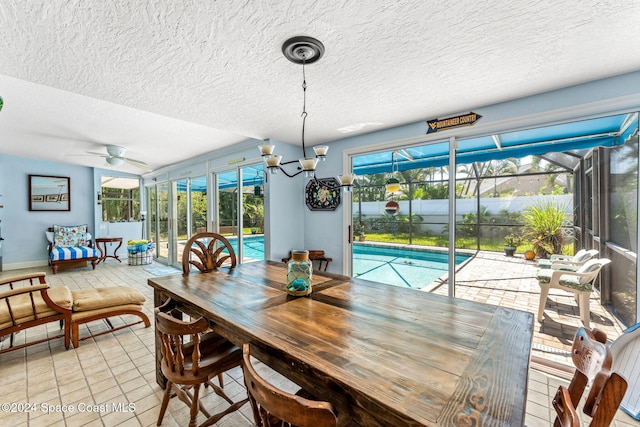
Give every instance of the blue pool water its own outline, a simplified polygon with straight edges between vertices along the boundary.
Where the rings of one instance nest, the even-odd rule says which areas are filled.
[[[353,276],[361,278],[393,285],[409,287],[420,289],[432,283],[442,276],[448,273],[448,253],[415,248],[403,248],[354,243],[353,259]],[[456,253],[455,261],[457,266],[471,256]]]
[[[264,238],[261,234],[260,236],[249,235],[243,237],[243,256],[245,260],[249,259],[256,260],[265,260],[264,249]],[[234,251],[238,252],[238,239],[234,237],[227,237],[230,243],[234,249]]]
[[[420,289],[430,284],[443,275],[448,273],[448,254],[444,252],[432,251],[421,248],[410,248],[354,243],[353,264],[353,276],[393,285],[416,288]],[[244,236],[243,243],[243,253],[245,260],[264,260],[264,236]],[[465,261],[470,256],[461,254],[456,254],[456,265]],[[230,237],[229,241],[237,252],[237,238]]]

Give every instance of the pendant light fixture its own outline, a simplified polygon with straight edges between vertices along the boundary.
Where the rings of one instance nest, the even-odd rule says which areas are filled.
[[[282,171],[287,177],[292,178],[304,172],[306,177],[316,179],[315,172],[318,161],[325,161],[329,147],[325,145],[313,146],[314,156],[308,156],[305,143],[305,133],[306,121],[308,114],[306,110],[306,92],[307,88],[305,66],[316,62],[323,56],[325,48],[323,44],[315,38],[303,36],[297,36],[289,39],[282,46],[283,55],[290,61],[296,64],[302,64],[302,74],[303,80],[302,85],[303,93],[302,126],[301,140],[303,157],[297,160],[282,162],[282,156],[274,154],[275,146],[266,140],[258,147],[268,170],[272,174]],[[339,187],[343,187],[345,191],[349,191],[353,185],[356,175],[351,173],[338,176]],[[298,163],[297,171],[289,174],[282,166]]]

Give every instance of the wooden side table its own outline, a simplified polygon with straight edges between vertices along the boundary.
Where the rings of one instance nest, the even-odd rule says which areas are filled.
[[[96,240],[96,245],[101,255],[96,264],[97,266],[100,262],[105,261],[106,263],[106,258],[110,257],[115,259],[121,262],[121,261],[117,255],[117,250],[122,246],[122,242],[123,238],[119,237],[97,237]],[[119,243],[113,252],[113,255],[108,255],[107,248],[107,243],[112,243],[117,242]]]

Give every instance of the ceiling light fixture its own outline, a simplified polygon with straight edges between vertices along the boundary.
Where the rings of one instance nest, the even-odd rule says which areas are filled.
[[[282,162],[282,156],[274,154],[274,145],[267,140],[258,147],[269,172],[275,174],[280,170],[288,177],[292,178],[304,172],[305,176],[316,179],[315,172],[318,161],[325,161],[329,147],[325,145],[313,146],[315,157],[308,157],[305,144],[305,131],[307,114],[306,107],[306,93],[307,87],[305,69],[305,65],[318,61],[324,53],[324,45],[315,38],[303,36],[296,36],[285,41],[282,47],[283,54],[288,60],[296,64],[302,64],[302,72],[303,80],[302,84],[303,94],[302,123],[302,131],[301,136],[303,157],[297,160]],[[351,173],[337,176],[340,184],[347,192],[352,187],[356,176]],[[281,166],[298,163],[297,172],[290,174]]]

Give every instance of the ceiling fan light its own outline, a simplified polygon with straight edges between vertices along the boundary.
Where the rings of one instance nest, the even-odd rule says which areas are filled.
[[[107,145],[106,148],[108,154],[113,157],[124,157],[125,154],[127,150],[125,147],[123,147],[115,145]]]
[[[123,164],[124,163],[124,159],[119,157],[107,157],[106,159],[107,163],[108,163],[113,166],[119,166]]]

